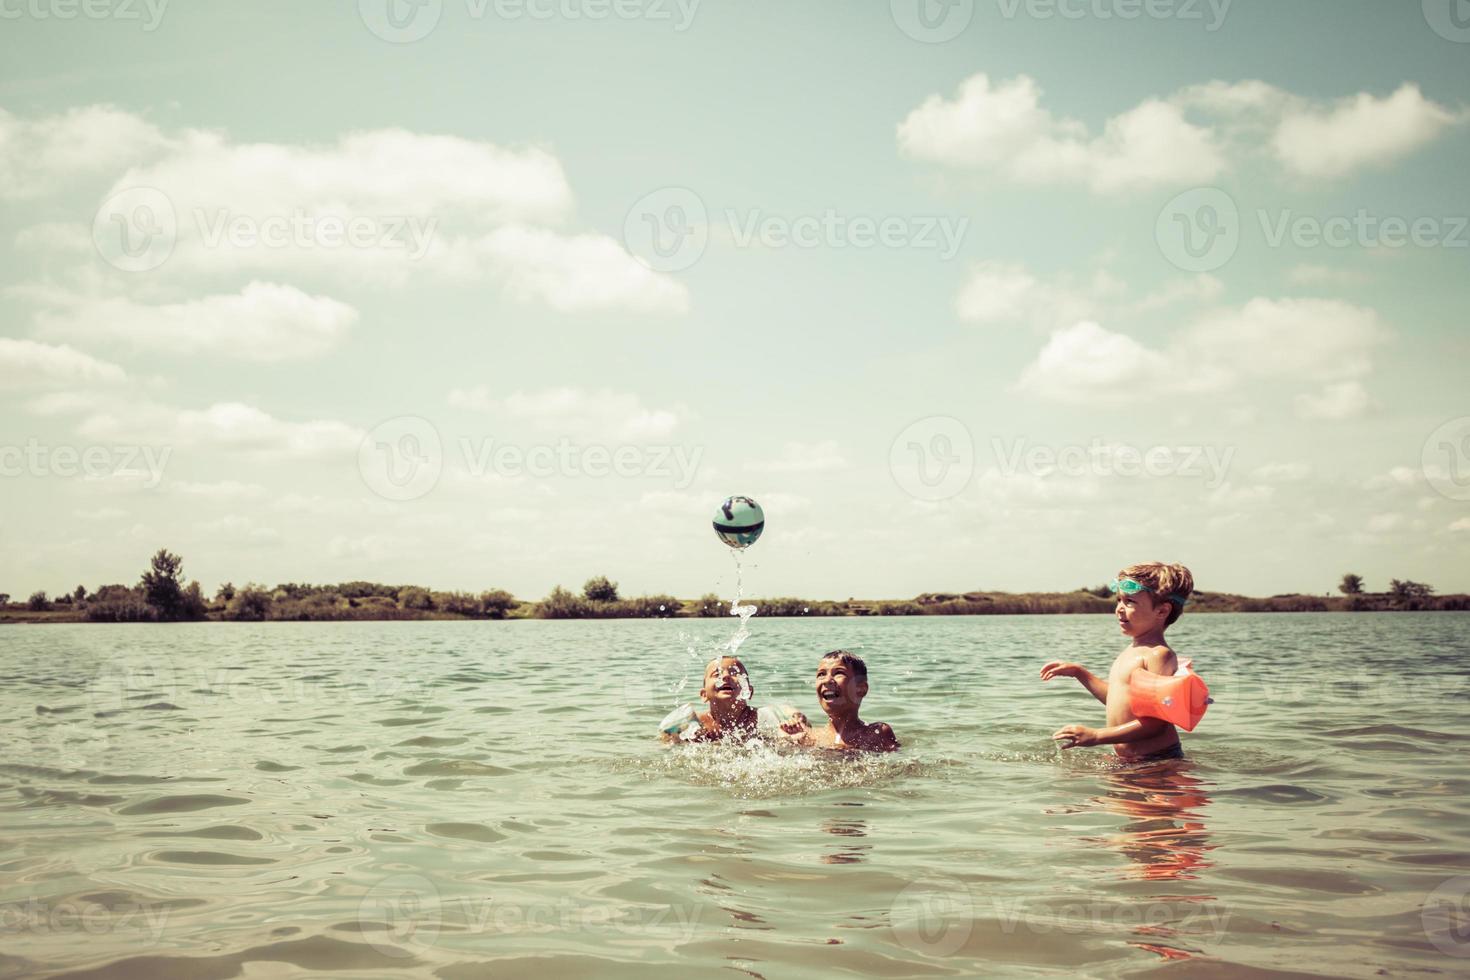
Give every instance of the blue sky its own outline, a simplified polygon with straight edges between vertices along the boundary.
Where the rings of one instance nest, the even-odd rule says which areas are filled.
[[[769,532],[747,556],[747,587],[766,594],[904,596],[935,589],[1063,589],[1106,580],[1119,565],[1150,556],[1190,564],[1202,588],[1259,593],[1330,590],[1343,572],[1429,581],[1444,591],[1470,589],[1470,406],[1465,399],[1470,42],[1446,4],[1203,2],[744,3],[383,1],[314,5],[8,0],[1,4],[0,170],[7,222],[0,244],[0,457],[6,592],[134,580],[152,549],[168,545],[210,589],[218,582],[373,579],[534,595],[605,572],[630,591],[729,592],[734,566],[707,523],[724,495],[747,492],[766,505]]]

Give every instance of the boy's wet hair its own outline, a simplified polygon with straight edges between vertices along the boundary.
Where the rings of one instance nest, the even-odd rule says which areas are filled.
[[[1194,589],[1194,581],[1190,569],[1178,563],[1142,562],[1124,568],[1119,574],[1119,578],[1131,578],[1152,590],[1157,601],[1169,601],[1167,597],[1175,596],[1182,600],[1188,599]],[[1170,610],[1165,626],[1172,625],[1182,614],[1184,607],[1183,602],[1169,602]]]
[[[836,650],[824,654],[821,659],[825,660],[832,659],[847,667],[859,680],[867,681],[867,670],[865,662],[859,657],[852,653],[845,650]]]
[[[738,668],[740,672],[748,675],[748,670],[741,660],[737,657],[728,655],[721,655],[711,660],[706,664],[705,671],[707,675],[711,667],[719,665],[726,661],[732,661],[733,665],[732,669]]]

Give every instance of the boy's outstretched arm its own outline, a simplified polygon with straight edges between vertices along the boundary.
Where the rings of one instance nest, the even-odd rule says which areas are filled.
[[[1109,687],[1108,682],[1098,677],[1080,665],[1074,663],[1054,661],[1047,664],[1041,669],[1041,679],[1045,682],[1057,677],[1069,676],[1075,678],[1100,702],[1107,704]]]
[[[1067,726],[1053,734],[1053,739],[1063,742],[1062,748],[1066,748],[1126,743],[1154,738],[1170,727],[1170,723],[1161,719],[1145,717],[1100,729],[1094,729],[1079,725]],[[1161,645],[1150,650],[1141,657],[1135,670],[1144,670],[1159,674],[1172,674],[1177,668],[1177,659],[1173,651]],[[1100,682],[1104,693],[1100,700],[1106,700],[1107,682]]]
[[[1169,726],[1169,722],[1153,718],[1141,718],[1118,725],[1095,730],[1081,725],[1066,726],[1053,734],[1053,739],[1062,742],[1062,749],[1081,747],[1125,743],[1150,739],[1160,734]]]

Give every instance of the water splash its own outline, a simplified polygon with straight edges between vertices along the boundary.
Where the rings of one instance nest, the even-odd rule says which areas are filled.
[[[699,684],[692,689],[696,692],[703,681],[706,660],[738,656],[740,648],[750,635],[749,621],[757,612],[756,605],[744,603],[743,576],[740,550],[731,549],[736,568],[736,594],[730,605],[730,616],[739,616],[740,622],[734,634],[721,644],[717,639],[682,630],[678,634],[679,642],[684,645],[686,656],[683,662],[682,676],[666,688],[672,704],[677,704],[691,686],[691,677],[699,677]],[[741,697],[748,703],[753,696],[753,690],[748,677],[741,675]]]
[[[825,793],[840,789],[884,787],[910,777],[934,774],[954,764],[944,761],[922,761],[917,758],[883,754],[803,750],[755,735],[687,745],[677,752],[651,753],[630,759],[617,760],[613,767],[639,773],[645,778],[663,781],[672,778],[691,785],[722,789],[736,799],[790,798]]]
[[[731,604],[730,615],[740,617],[739,626],[726,645],[727,655],[733,657],[737,656],[740,647],[750,635],[749,620],[757,613],[757,607],[751,604],[744,604],[742,552],[738,550],[731,551],[736,568],[736,595]]]

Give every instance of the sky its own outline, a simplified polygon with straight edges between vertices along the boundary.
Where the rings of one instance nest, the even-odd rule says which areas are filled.
[[[534,597],[605,573],[626,593],[734,594],[738,564],[709,524],[724,497],[745,493],[763,505],[767,530],[738,568],[747,594],[875,598],[954,590],[1066,590],[1100,583],[1134,560],[1182,561],[1204,591],[1329,593],[1349,571],[1381,591],[1393,577],[1470,591],[1470,333],[1470,180],[1470,12],[1461,0],[864,0],[338,0],[334,1],[0,0],[0,592],[135,582],[155,549],[169,547],[201,583],[371,580]]]

